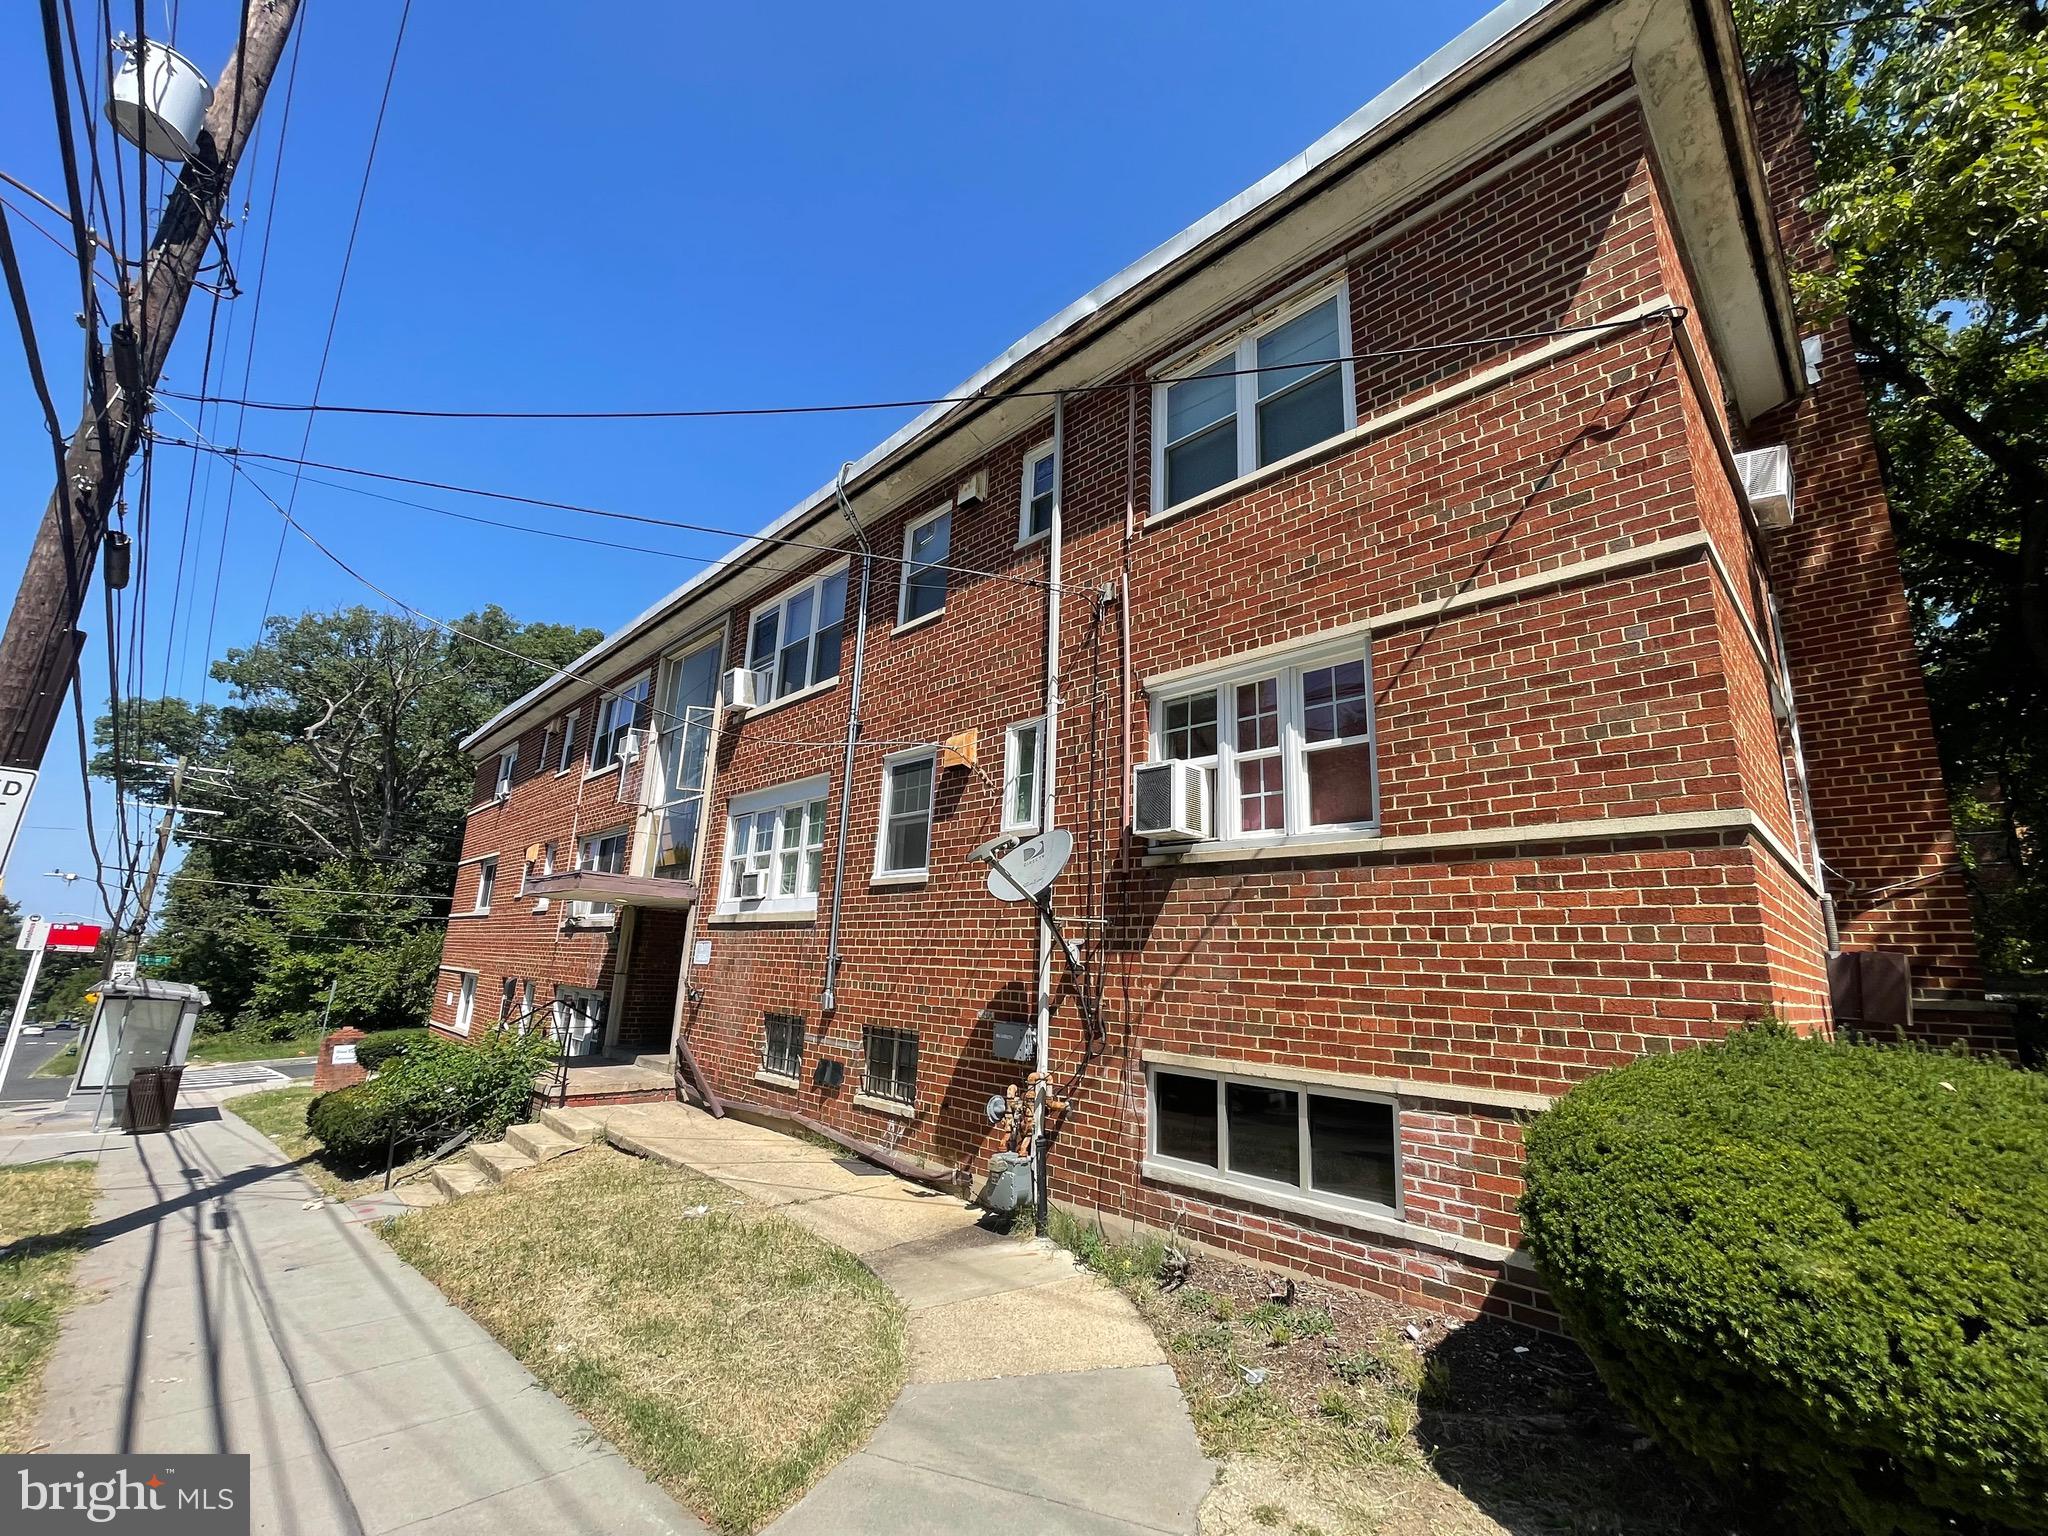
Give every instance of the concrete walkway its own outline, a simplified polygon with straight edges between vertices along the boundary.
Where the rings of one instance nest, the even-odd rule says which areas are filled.
[[[910,1184],[806,1141],[671,1103],[584,1112],[603,1120],[605,1139],[625,1151],[700,1171],[782,1212],[824,1238],[859,1255],[902,1299],[908,1312],[909,1383],[868,1445],[832,1471],[769,1530],[779,1536],[826,1536],[830,1533],[953,1533],[977,1530],[1095,1533],[1192,1532],[1215,1469],[1201,1454],[1178,1385],[1150,1330],[1115,1289],[1077,1268],[1066,1255],[988,1233],[963,1201]]]
[[[291,1536],[474,1533],[484,1536],[588,1532],[701,1533],[705,1527],[649,1483],[482,1330],[361,1224],[385,1211],[381,1201],[327,1204],[266,1139],[209,1104],[225,1091],[181,1097],[181,1124],[164,1136],[88,1135],[54,1117],[15,1115],[0,1127],[0,1162],[78,1155],[98,1163],[98,1199],[76,1279],[97,1297],[69,1313],[47,1375],[40,1438],[66,1451],[239,1451],[251,1455],[253,1530]]]

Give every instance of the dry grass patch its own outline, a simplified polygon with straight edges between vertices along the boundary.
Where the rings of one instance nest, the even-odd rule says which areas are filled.
[[[1680,1478],[1672,1464],[1620,1418],[1581,1352],[1560,1339],[1496,1322],[1463,1324],[1357,1292],[1297,1280],[1290,1289],[1275,1273],[1205,1253],[1193,1254],[1183,1279],[1162,1285],[1163,1241],[1120,1245],[1056,1209],[1051,1235],[1124,1292],[1156,1333],[1175,1368],[1203,1449],[1223,1464],[1217,1487],[1201,1508],[1202,1536],[1488,1536],[1553,1532],[1608,1536],[1724,1536],[1741,1526],[1730,1510]]]
[[[321,1191],[335,1201],[345,1201],[382,1190],[384,1173],[380,1167],[367,1173],[333,1164],[306,1126],[306,1109],[317,1095],[313,1088],[295,1086],[236,1096],[223,1101],[223,1106],[278,1146]],[[402,1164],[394,1173],[400,1178],[422,1167],[423,1163]]]
[[[69,1278],[90,1214],[94,1188],[92,1168],[87,1164],[56,1162],[0,1168],[0,1454],[23,1454],[30,1449],[42,1373],[58,1335],[61,1315],[78,1296]]]
[[[905,1379],[904,1322],[897,1300],[862,1264],[786,1219],[694,1174],[592,1147],[518,1177],[505,1187],[399,1217],[384,1229],[394,1248],[500,1339],[539,1379],[590,1419],[637,1467],[723,1531],[757,1530],[869,1435]]]

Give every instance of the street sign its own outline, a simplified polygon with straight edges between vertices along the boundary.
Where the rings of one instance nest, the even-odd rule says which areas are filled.
[[[24,920],[20,925],[17,936],[17,948],[23,950],[40,950],[44,945],[50,924],[40,917],[33,916]]]
[[[138,962],[133,960],[123,961],[117,960],[112,963],[110,970],[110,978],[116,981],[134,981],[138,974]]]
[[[10,857],[38,776],[36,771],[23,769],[0,770],[0,871],[4,871]]]
[[[99,925],[82,923],[51,923],[44,943],[47,949],[59,952],[91,953],[99,946],[103,930]]]
[[[167,965],[169,961],[169,956],[161,954],[143,954],[138,957],[139,963],[155,966]]]

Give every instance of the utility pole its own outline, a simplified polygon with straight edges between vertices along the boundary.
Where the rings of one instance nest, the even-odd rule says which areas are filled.
[[[48,502],[0,647],[0,769],[35,770],[40,766],[83,638],[76,626],[110,511],[144,431],[148,396],[159,378],[227,199],[233,173],[246,146],[303,0],[245,0],[241,41],[221,73],[201,128],[199,153],[185,163],[141,266],[123,274],[121,321],[113,327],[104,375],[93,391],[108,403],[99,419],[89,404],[68,443],[61,482]]]
[[[168,796],[158,823],[156,838],[147,873],[139,892],[134,923],[125,936],[117,936],[113,954],[114,960],[129,961],[137,960],[150,916],[163,862],[168,850],[183,791],[188,760],[182,753],[175,761],[170,781]]]

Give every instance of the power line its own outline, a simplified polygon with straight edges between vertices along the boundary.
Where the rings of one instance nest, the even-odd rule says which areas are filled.
[[[851,413],[1056,397],[1152,388],[1155,384],[1183,382],[1192,377],[1220,378],[1276,372],[1299,374],[1332,364],[1394,359],[1558,339],[1566,336],[1639,326],[1669,319],[1675,310],[1607,321],[1386,348],[1245,368],[1199,370],[1197,374],[1107,381],[1073,386],[980,391],[948,396],[787,405],[617,410],[483,410],[278,401],[228,400],[246,409],[269,412],[380,416],[440,420],[520,421],[657,421]],[[162,391],[177,399],[198,402],[198,396]]]
[[[327,887],[314,885],[295,885],[277,882],[238,881],[188,874],[181,868],[173,878],[193,883],[284,892],[303,895],[348,895],[390,900],[453,901],[452,894],[413,892],[387,892],[358,888]],[[121,866],[102,864],[102,868],[115,869]]]
[[[853,553],[845,545],[733,529],[475,487],[327,462],[266,453],[251,449],[224,448],[211,442],[159,437],[173,446],[201,449],[237,461],[248,459],[324,470],[385,482],[473,497],[702,534],[841,557]],[[1008,582],[1047,591],[1052,585],[1043,579],[1006,571],[967,567],[945,561],[926,561],[874,551],[870,557],[879,561],[964,576]],[[167,405],[162,408],[191,428],[192,424]]]
[[[410,14],[411,0],[405,0],[393,43],[349,231],[314,382],[312,400],[317,405],[324,382],[386,116]],[[281,527],[278,544],[266,587],[263,608],[255,643],[260,643],[268,620],[284,546],[285,527]],[[299,451],[302,457],[308,449],[316,414],[308,411]],[[299,482],[296,476],[286,499],[287,517],[296,504]]]

